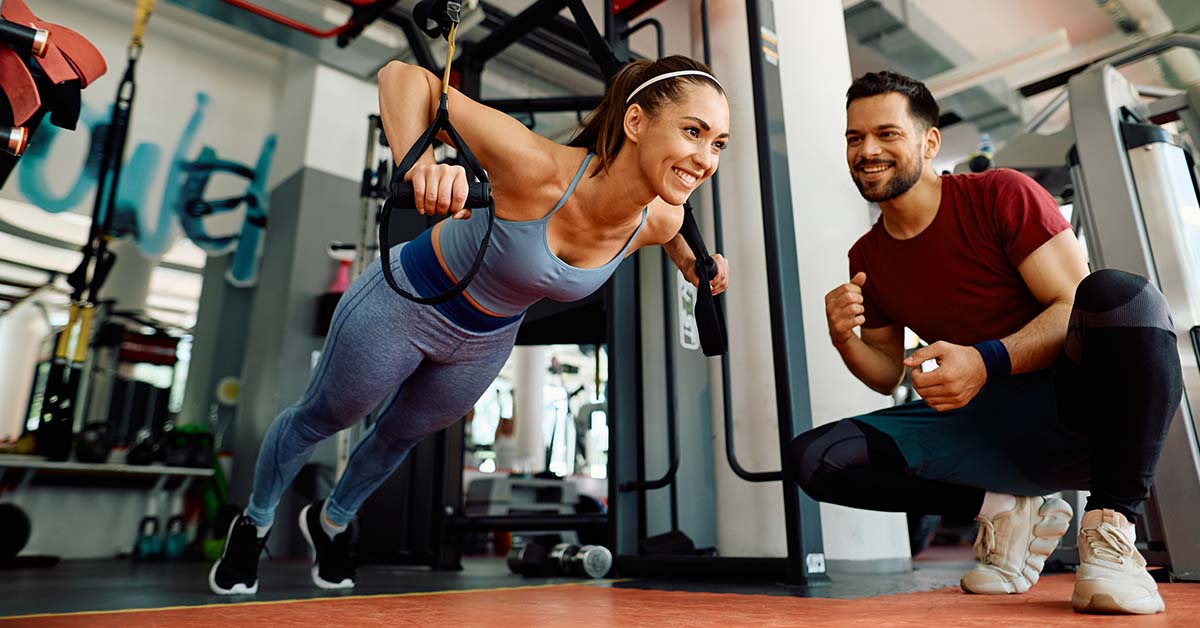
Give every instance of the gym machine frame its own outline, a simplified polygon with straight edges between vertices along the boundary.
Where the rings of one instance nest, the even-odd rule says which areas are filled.
[[[1139,185],[1135,177],[1150,166],[1133,162],[1131,152],[1138,146],[1150,151],[1155,143],[1169,151],[1177,147],[1165,131],[1152,126],[1151,119],[1182,118],[1194,138],[1200,143],[1200,85],[1193,85],[1184,93],[1144,106],[1130,85],[1115,68],[1178,46],[1200,51],[1200,35],[1169,34],[1135,46],[1099,62],[1070,79],[1067,90],[1031,121],[1026,131],[1034,130],[1069,99],[1076,146],[1070,156],[1075,208],[1089,249],[1091,269],[1114,268],[1145,276],[1165,293],[1176,325],[1184,380],[1184,397],[1170,427],[1159,462],[1146,516],[1147,556],[1151,564],[1169,564],[1172,579],[1200,581],[1200,535],[1195,524],[1200,518],[1200,449],[1197,444],[1200,391],[1200,285],[1195,280],[1200,269],[1197,251],[1171,246],[1170,202],[1174,191],[1185,198],[1184,210],[1195,210],[1200,199],[1196,167],[1189,157],[1185,170],[1189,170],[1191,190],[1160,190],[1161,186]],[[1076,564],[1074,541],[1079,529],[1075,520],[1063,545],[1050,558],[1063,564]],[[1134,141],[1137,130],[1162,131],[1160,137]],[[1184,222],[1200,223],[1200,216],[1181,217]]]

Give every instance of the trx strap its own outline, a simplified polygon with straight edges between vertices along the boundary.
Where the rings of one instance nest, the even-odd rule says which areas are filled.
[[[698,280],[697,295],[694,311],[702,352],[709,357],[725,354],[728,349],[725,318],[720,300],[713,296],[710,283],[717,275],[717,264],[708,252],[704,243],[696,220],[689,202],[684,202],[684,219],[680,232],[696,258],[695,267]]]
[[[81,263],[66,279],[72,290],[68,322],[57,339],[55,355],[48,378],[43,406],[42,425],[39,429],[38,450],[52,459],[65,459],[70,451],[75,408],[99,293],[117,258],[108,248],[109,236],[115,212],[115,202],[135,90],[134,72],[142,47],[142,36],[156,0],[138,0],[128,53],[127,67],[118,87],[97,176],[97,187],[88,239],[83,245]],[[69,348],[73,336],[75,344],[73,353]],[[78,322],[78,334],[74,334]]]
[[[382,270],[386,282],[396,293],[413,302],[424,304],[436,304],[448,301],[462,294],[479,269],[489,246],[495,219],[495,207],[487,174],[449,120],[448,107],[449,80],[455,47],[454,42],[460,18],[461,3],[451,0],[423,0],[413,11],[419,16],[418,24],[425,32],[445,36],[449,44],[446,59],[438,110],[430,126],[411,148],[395,170],[390,185],[390,195],[381,209],[379,221],[379,241]],[[412,184],[404,183],[404,177],[433,142],[439,131],[444,131],[457,149],[459,158],[467,172],[479,180],[470,184],[465,207],[472,209],[487,209],[488,223],[478,251],[470,268],[454,286],[440,294],[429,297],[420,297],[405,290],[399,286],[392,272],[390,250],[392,245],[389,228],[392,211],[397,208],[416,209]],[[429,25],[428,20],[434,20],[434,26]]]
[[[101,158],[97,175],[97,188],[88,240],[83,247],[83,258],[79,266],[68,278],[68,283],[74,288],[73,300],[91,307],[115,260],[115,255],[108,250],[109,234],[114,217],[118,183],[120,179],[133,101],[136,91],[135,75],[136,65],[143,47],[143,39],[146,26],[157,0],[138,0],[130,42],[127,51],[127,66],[117,89],[111,118],[105,136],[104,151]],[[88,292],[87,300],[83,300],[84,289]],[[94,259],[95,267],[90,268]]]

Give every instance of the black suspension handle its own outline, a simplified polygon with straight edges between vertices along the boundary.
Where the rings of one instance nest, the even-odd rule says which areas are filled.
[[[723,308],[719,299],[712,294],[710,283],[716,276],[718,271],[716,262],[709,253],[703,241],[698,224],[695,219],[690,203],[684,203],[684,220],[680,231],[696,259],[696,272],[698,280],[696,305],[694,313],[700,338],[703,353],[710,357],[725,354],[728,349],[726,325]]]
[[[27,147],[29,134],[27,128],[19,126],[9,126],[0,124],[0,150],[14,156],[20,156]]]
[[[391,289],[404,298],[417,303],[431,305],[446,302],[461,295],[479,270],[489,247],[495,220],[495,207],[491,192],[491,185],[485,171],[449,121],[447,96],[443,93],[434,121],[395,169],[389,188],[390,196],[384,203],[379,216],[379,249],[383,276]],[[422,297],[405,290],[399,285],[392,272],[390,221],[394,209],[415,209],[412,185],[403,181],[407,173],[430,146],[439,131],[444,131],[458,151],[464,167],[478,181],[469,183],[468,199],[465,207],[472,209],[485,209],[487,213],[487,227],[472,265],[453,287],[440,294]]]
[[[28,52],[39,58],[44,58],[47,51],[50,35],[49,31],[22,25],[0,17],[0,40],[11,46],[19,52]]]
[[[491,187],[490,182],[471,182],[469,186],[468,196],[464,205],[465,209],[475,209],[486,208],[492,204]],[[411,209],[415,210],[417,206],[415,202],[414,193],[412,184],[394,181],[391,186],[391,192],[390,201],[393,207],[399,209]]]

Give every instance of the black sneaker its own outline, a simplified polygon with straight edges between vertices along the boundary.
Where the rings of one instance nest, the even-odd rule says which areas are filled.
[[[265,547],[267,535],[260,539],[257,535],[257,526],[243,514],[238,514],[230,525],[223,554],[210,570],[209,579],[210,589],[217,595],[241,595],[257,593],[258,586],[257,569],[259,556]]]
[[[355,587],[356,561],[353,552],[353,524],[332,539],[325,532],[320,521],[324,500],[303,507],[299,516],[299,524],[303,535],[309,545],[313,561],[311,576],[315,585],[323,589],[345,589]]]

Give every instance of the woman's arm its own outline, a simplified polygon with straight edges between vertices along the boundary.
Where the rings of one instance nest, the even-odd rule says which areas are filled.
[[[694,285],[699,284],[695,268],[696,257],[680,232],[684,216],[684,208],[670,205],[660,198],[656,198],[650,205],[648,218],[649,226],[654,234],[654,242],[662,245],[664,251],[688,281]],[[725,291],[728,283],[729,267],[727,260],[719,253],[713,253],[712,257],[717,264],[717,276],[709,283],[715,295]]]
[[[452,88],[449,92],[448,103],[451,122],[493,181],[495,196],[511,196],[539,183],[554,172],[553,157],[559,145],[532,132],[511,116],[478,103]],[[441,79],[423,68],[393,60],[378,72],[381,119],[394,159],[399,162],[428,126],[437,110],[441,91]],[[418,163],[428,165],[434,164],[431,152],[427,152]],[[439,139],[448,141],[444,134]]]

